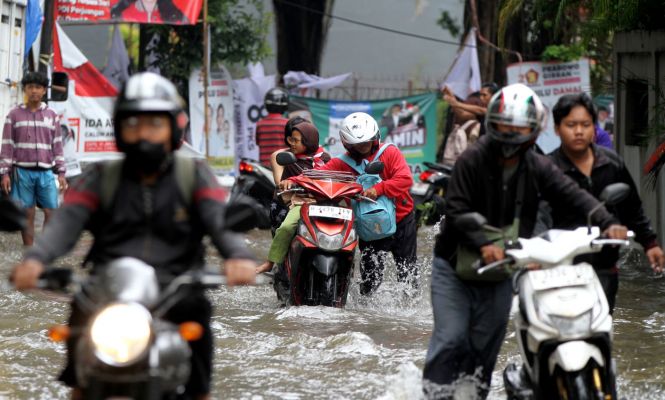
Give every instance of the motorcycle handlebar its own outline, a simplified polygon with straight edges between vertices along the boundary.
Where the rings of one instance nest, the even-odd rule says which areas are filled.
[[[472,266],[477,272],[480,275],[488,271],[499,267],[504,265],[513,263],[514,259],[507,255],[504,259],[485,265],[482,264],[482,260],[477,260]]]
[[[305,189],[296,187],[297,188],[293,188],[282,191],[281,192],[277,192],[277,195],[280,196],[287,193],[303,193],[307,191]]]

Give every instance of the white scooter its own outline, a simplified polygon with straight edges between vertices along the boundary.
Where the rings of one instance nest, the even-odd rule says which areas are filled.
[[[599,228],[589,226],[571,230],[551,230],[531,239],[519,238],[517,243],[507,243],[506,259],[484,266],[476,265],[479,274],[491,269],[504,266],[518,270],[513,276],[513,288],[519,299],[519,310],[514,319],[515,329],[523,365],[511,364],[504,371],[504,382],[508,399],[559,399],[574,400],[585,399],[616,400],[615,366],[611,356],[612,344],[612,319],[603,289],[592,266],[587,263],[572,264],[577,255],[599,252],[605,245],[629,246],[629,240],[602,239]],[[601,197],[604,203],[615,204],[624,199],[630,189],[624,183],[607,186]],[[457,224],[472,230],[481,228],[497,230],[486,225],[486,219],[478,213],[469,213],[457,218]],[[541,265],[539,269],[530,269],[535,264]]]

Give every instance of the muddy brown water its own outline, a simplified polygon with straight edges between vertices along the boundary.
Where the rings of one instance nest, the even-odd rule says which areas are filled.
[[[427,346],[432,327],[432,315],[429,294],[429,281],[434,228],[426,227],[419,232],[419,265],[423,272],[423,290],[415,299],[403,300],[393,266],[388,269],[384,283],[377,294],[367,302],[360,300],[356,282],[352,285],[348,305],[344,310],[315,307],[280,308],[271,286],[224,288],[209,293],[215,307],[213,326],[215,341],[213,399],[417,399],[421,397],[421,374]],[[68,390],[55,380],[64,360],[64,346],[47,340],[46,331],[50,325],[66,322],[68,304],[50,296],[18,293],[5,283],[11,267],[20,259],[22,251],[19,234],[0,234],[0,311],[0,399],[68,399]],[[654,276],[636,251],[629,255],[623,267],[614,327],[614,337],[620,397],[631,399],[665,399],[665,280]],[[505,340],[492,384],[491,399],[505,398],[502,386],[501,372],[506,363],[519,360],[514,335],[511,329]],[[246,242],[259,258],[265,257],[270,241],[269,232],[256,230],[246,235]],[[58,262],[64,265],[77,265],[84,255],[91,239],[82,239],[71,255]],[[212,249],[208,257],[213,264],[220,261]]]

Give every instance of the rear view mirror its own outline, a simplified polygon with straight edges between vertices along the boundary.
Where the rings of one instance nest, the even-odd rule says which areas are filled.
[[[613,183],[615,184],[608,185],[601,193],[599,197],[605,204],[611,205],[615,205],[621,202],[627,198],[630,193],[630,188],[628,184],[624,183]]]
[[[292,152],[288,151],[284,151],[276,155],[276,160],[279,165],[284,166],[296,163],[297,162],[297,158],[296,157]]]
[[[50,100],[58,102],[61,101],[66,101],[68,98],[68,92],[69,84],[68,75],[63,72],[53,72],[51,76],[51,96]]]
[[[474,212],[462,214],[455,219],[455,225],[459,230],[471,232],[480,230],[487,222],[485,217],[479,213]]]
[[[378,174],[382,172],[384,168],[384,163],[380,161],[374,161],[370,163],[369,163],[367,167],[365,168],[365,172],[368,174],[374,174],[372,175]]]

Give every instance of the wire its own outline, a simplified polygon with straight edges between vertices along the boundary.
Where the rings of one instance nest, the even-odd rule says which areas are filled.
[[[435,42],[449,45],[469,47],[475,48],[477,46],[472,46],[457,42],[449,41],[432,37],[398,30],[368,23],[347,18],[334,15],[330,13],[312,8],[286,0],[275,0],[273,1],[281,3],[313,13],[326,16],[332,19],[336,19],[360,26],[397,34],[401,35]]]

